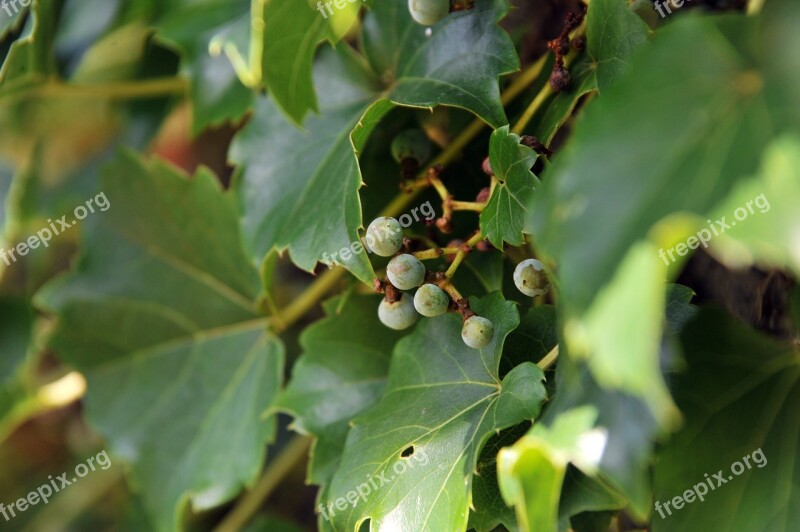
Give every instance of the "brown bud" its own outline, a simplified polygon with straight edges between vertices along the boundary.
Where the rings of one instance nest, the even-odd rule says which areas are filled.
[[[490,196],[491,189],[489,187],[485,187],[481,189],[476,197],[476,202],[481,203],[488,201],[488,200]]]
[[[483,241],[479,241],[475,246],[475,250],[476,249],[481,252],[487,252],[494,248],[493,247],[488,241],[484,240],[481,240]]]
[[[482,165],[482,169],[486,174],[490,176],[494,175],[493,170],[492,170],[489,157],[488,156],[483,160]]]
[[[443,233],[448,234],[453,231],[452,225],[449,219],[445,218],[439,218],[436,222],[437,228]]]
[[[562,56],[568,53],[569,49],[569,39],[566,37],[558,37],[558,38],[548,41],[547,45],[549,49],[553,51],[557,56]]]
[[[550,77],[550,83],[555,92],[560,92],[565,90],[568,88],[571,81],[571,76],[568,71],[562,66],[556,64],[554,67]]]

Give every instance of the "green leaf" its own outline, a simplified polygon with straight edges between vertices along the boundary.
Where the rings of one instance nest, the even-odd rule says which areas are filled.
[[[357,231],[362,225],[358,190],[363,182],[357,158],[375,126],[395,105],[420,106],[448,105],[467,108],[494,126],[505,123],[497,81],[499,75],[517,69],[517,59],[509,38],[496,24],[508,8],[503,0],[480,0],[473,10],[454,13],[432,28],[432,36],[425,37],[425,28],[411,21],[405,0],[388,0],[379,4],[364,18],[362,38],[363,58],[344,43],[334,51],[324,48],[318,55],[313,76],[318,88],[320,116],[309,118],[303,131],[296,130],[283,119],[272,101],[258,101],[254,116],[234,141],[229,158],[243,167],[237,190],[243,207],[244,239],[254,260],[260,262],[270,249],[287,249],[296,265],[311,272],[324,255],[338,254],[337,260],[364,282],[371,282],[375,275],[365,253],[340,252],[360,241]]]
[[[352,419],[378,401],[385,389],[391,351],[402,333],[387,328],[378,321],[377,312],[380,297],[354,297],[332,299],[324,304],[326,318],[308,327],[299,339],[304,353],[293,368],[291,381],[276,402],[276,407],[292,415],[294,428],[300,432],[317,436],[307,477],[313,484],[322,485],[329,483],[338,466]]]
[[[4,388],[14,377],[17,370],[24,360],[30,343],[33,317],[28,305],[23,301],[2,297],[0,301],[0,314],[3,318],[0,322],[0,369],[0,389]]]
[[[141,492],[144,503],[159,531],[179,528],[184,505],[189,502],[197,509],[209,508],[232,499],[262,468],[265,443],[274,432],[274,418],[262,419],[281,383],[283,351],[280,341],[265,333],[265,321],[255,314],[252,303],[259,291],[258,276],[241,251],[234,203],[207,171],[201,171],[190,181],[161,162],[147,164],[125,151],[103,170],[102,187],[112,207],[85,220],[85,247],[74,272],[46,286],[36,297],[39,305],[58,314],[58,326],[50,342],[56,353],[85,374],[89,384],[86,402],[89,421],[109,440],[110,450],[130,463],[132,480]]]
[[[623,505],[613,492],[619,491],[628,500],[628,511],[642,519],[647,516],[651,501],[650,467],[653,449],[653,441],[659,433],[658,424],[644,400],[634,396],[600,386],[594,378],[585,363],[576,362],[562,346],[556,370],[556,387],[558,391],[543,413],[542,422],[547,425],[552,425],[565,413],[584,406],[590,406],[597,409],[598,415],[596,426],[608,429],[608,440],[599,467],[599,478],[582,477],[582,481],[590,483],[591,487],[574,492],[572,481],[568,481],[562,496],[564,500],[560,510],[563,519],[565,513],[571,516],[570,507],[576,507],[580,511],[587,509],[588,504],[594,505],[594,509],[615,507],[611,502],[616,499],[619,503],[616,507]],[[611,486],[611,490],[596,485],[598,480]],[[595,498],[590,496],[585,491],[594,491]],[[578,502],[572,499],[578,495]],[[613,495],[609,499],[609,490]]]
[[[55,34],[58,7],[56,0],[43,0],[35,3],[31,9],[20,36],[12,43],[0,69],[0,94],[4,95],[24,90],[34,84],[45,81],[47,77],[55,72],[55,60],[52,53],[52,41]]]
[[[515,506],[519,526],[521,530],[536,531],[557,531],[559,499],[568,464],[573,463],[589,474],[594,474],[604,450],[608,436],[606,430],[593,428],[598,412],[589,406],[562,413],[550,427],[537,424],[524,436],[512,446],[502,449],[498,455],[498,474],[501,491],[507,503]]]
[[[430,37],[426,33],[427,29],[411,20],[407,0],[388,0],[377,3],[374,9],[365,17],[361,39],[366,58],[376,75],[390,83],[384,92],[393,103],[417,107],[432,107],[438,105],[449,105],[468,109],[494,127],[505,125],[507,121],[500,98],[497,76],[519,69],[519,62],[510,39],[496,24],[506,13],[509,4],[504,0],[478,0],[473,9],[453,13],[432,27]]]
[[[632,59],[631,71],[637,75],[622,77],[587,109],[567,148],[554,161],[533,199],[532,215],[534,236],[540,250],[557,264],[560,303],[564,313],[564,339],[570,355],[586,359],[600,385],[632,393],[645,400],[663,425],[675,420],[675,412],[660,374],[658,357],[664,290],[657,249],[646,242],[656,224],[669,216],[686,211],[701,214],[711,210],[721,195],[755,168],[757,150],[764,145],[771,128],[767,101],[750,63],[748,50],[738,50],[726,37],[735,28],[742,35],[752,34],[757,25],[745,17],[701,18],[686,15],[662,30],[652,43]],[[705,51],[693,61],[683,60],[699,48]],[[665,220],[661,224],[674,231],[686,230]]]
[[[288,247],[292,260],[301,268],[311,271],[325,253],[331,255],[359,240],[356,229],[361,225],[360,204],[357,191],[362,182],[350,134],[371,98],[368,88],[373,82],[344,45],[337,50],[323,50],[318,60],[316,77],[321,96],[322,117],[313,116],[306,122],[307,130],[296,130],[286,123],[271,101],[262,99],[257,102],[253,118],[235,139],[230,155],[231,160],[244,167],[236,188],[244,210],[242,222],[246,244],[254,260],[259,261],[273,248],[282,249]],[[338,260],[363,281],[370,283],[375,274],[364,252]]]
[[[558,344],[558,331],[556,319],[556,308],[551,305],[541,305],[530,308],[527,313],[522,316],[520,324],[509,336],[505,343],[501,365],[501,375],[524,362],[537,362],[551,351]]]
[[[730,266],[741,267],[754,262],[778,268],[792,269],[796,274],[800,274],[800,177],[800,136],[793,135],[776,139],[765,152],[762,167],[754,179],[741,183],[711,214],[711,220],[722,220],[723,216],[730,225],[719,238],[712,241],[710,250]]]
[[[627,0],[596,0],[589,4],[586,20],[587,51],[596,64],[597,86],[601,94],[618,78],[630,68],[629,58],[637,48],[647,41],[649,30],[647,25],[630,7]]]
[[[571,528],[575,530],[595,530],[599,532],[607,532],[610,528],[608,521],[613,514],[627,505],[627,499],[600,478],[586,475],[574,466],[568,466],[566,473],[559,503],[559,530],[567,530]],[[595,520],[606,525],[589,528]]]
[[[656,504],[652,517],[653,530],[716,530],[721,531],[791,530],[800,520],[800,502],[797,497],[797,486],[800,479],[800,463],[796,458],[796,447],[800,424],[796,407],[800,394],[800,367],[797,349],[787,344],[782,344],[748,329],[735,319],[716,311],[704,311],[683,331],[682,340],[689,371],[674,380],[675,397],[685,417],[685,425],[664,447],[659,454],[654,475]],[[678,502],[679,508],[671,501],[696,488],[697,492],[687,497],[691,502]]]
[[[496,431],[537,416],[545,396],[542,370],[529,363],[518,366],[500,382],[498,366],[503,343],[508,333],[518,325],[519,320],[515,306],[496,293],[473,302],[472,308],[479,314],[492,320],[495,326],[495,337],[487,347],[477,351],[465,346],[460,336],[461,320],[454,313],[420,322],[412,334],[399,342],[393,355],[388,388],[378,404],[354,420],[342,460],[324,505],[336,529],[355,531],[364,519],[369,518],[373,529],[392,528],[414,530],[465,530],[468,520],[472,478],[483,443]],[[347,504],[348,493],[375,484],[371,493]],[[345,505],[334,506],[344,499]]]
[[[567,319],[564,325],[565,336],[569,341],[571,357],[584,360],[601,386],[623,391],[643,399],[664,427],[676,422],[678,416],[661,372],[659,351],[663,324],[665,287],[663,281],[665,271],[653,244],[642,242],[633,247],[623,259],[615,276],[598,294],[590,310],[580,319]]]
[[[20,23],[24,18],[30,7],[30,3],[28,6],[22,6],[19,2],[14,6],[7,4],[11,12],[10,16],[4,7],[0,14],[0,40],[6,39],[13,31],[17,31]],[[18,11],[13,11],[15,6]]]
[[[524,243],[523,229],[534,190],[540,182],[530,170],[536,161],[537,155],[531,148],[520,144],[520,136],[509,132],[508,125],[494,131],[490,139],[489,154],[492,170],[499,181],[480,217],[480,226],[482,232],[496,248],[503,249],[503,241],[515,246],[519,246]]]
[[[689,303],[696,294],[691,288],[677,284],[669,284],[667,287],[665,311],[668,332],[672,334],[676,334],[681,332],[688,321],[696,315],[699,308]]]
[[[161,14],[154,23],[158,39],[182,51],[182,72],[189,77],[193,117],[192,130],[196,135],[208,126],[239,120],[253,104],[255,94],[239,80],[229,58],[222,54],[225,43],[246,43],[250,35],[249,0],[212,0],[201,2],[181,1],[178,5],[167,8],[160,6]]]
[[[517,530],[514,509],[506,504],[502,497],[498,483],[497,466],[497,454],[503,447],[511,445],[526,433],[531,423],[523,423],[492,436],[484,446],[478,459],[472,483],[472,509],[470,513],[468,528],[474,529],[478,532],[491,532],[501,526],[508,530],[513,531]]]
[[[312,63],[318,44],[326,39],[336,43],[338,39],[334,27],[339,29],[340,37],[356,21],[361,2],[346,2],[343,9],[335,8],[331,15],[326,8],[319,12],[310,0],[263,1],[264,38],[262,56],[262,64],[264,81],[276,103],[294,122],[300,124],[308,110],[318,111],[312,76]]]

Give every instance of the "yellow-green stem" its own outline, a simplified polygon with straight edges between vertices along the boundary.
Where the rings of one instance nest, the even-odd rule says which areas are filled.
[[[548,369],[557,359],[559,355],[559,347],[557,344],[550,352],[537,363],[537,366],[544,371]]]
[[[481,212],[486,208],[486,203],[480,202],[472,202],[458,201],[454,200],[449,203],[453,211],[468,211]]]
[[[139,81],[99,84],[68,84],[55,80],[51,80],[24,92],[14,92],[1,99],[0,103],[7,104],[13,104],[20,100],[25,100],[39,98],[77,98],[126,100],[152,98],[185,93],[188,85],[185,79],[177,77],[169,77]]]
[[[214,532],[235,532],[241,530],[244,526],[260,509],[264,502],[279,484],[285,475],[289,473],[302,459],[306,457],[312,440],[305,436],[295,436],[282,450],[275,458],[256,485],[249,491],[219,525]]]

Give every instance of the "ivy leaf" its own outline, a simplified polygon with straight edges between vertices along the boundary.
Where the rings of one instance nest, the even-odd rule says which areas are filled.
[[[597,87],[601,94],[619,77],[630,68],[629,58],[638,47],[645,43],[650,32],[647,25],[631,8],[627,0],[599,0],[589,4],[586,21],[587,51],[596,64]]]
[[[243,168],[236,187],[242,204],[245,242],[254,260],[259,263],[271,249],[287,249],[296,265],[310,272],[326,253],[366,283],[375,276],[366,254],[345,251],[360,240],[357,231],[362,224],[358,190],[363,182],[357,158],[376,124],[396,105],[423,107],[448,105],[467,108],[494,126],[506,123],[499,97],[498,76],[516,69],[518,62],[510,39],[496,24],[508,8],[504,0],[479,0],[474,9],[451,14],[433,28],[429,38],[425,28],[411,21],[405,0],[382,1],[364,18],[362,38],[363,57],[343,43],[335,51],[325,48],[318,54],[313,76],[318,88],[320,116],[310,117],[303,132],[296,130],[281,117],[273,101],[258,101],[253,119],[236,138],[229,157]]]
[[[722,532],[750,530],[787,530],[800,520],[800,504],[796,496],[796,487],[800,479],[800,465],[796,458],[796,444],[800,426],[796,408],[800,395],[800,367],[796,346],[782,344],[748,329],[733,318],[718,311],[704,311],[686,327],[681,338],[689,371],[674,379],[675,397],[685,417],[685,425],[662,449],[656,462],[654,478],[656,504],[652,519],[653,530],[718,530]],[[672,501],[689,492],[693,492],[678,509]],[[701,501],[694,489],[704,493]]]
[[[276,407],[292,415],[294,428],[303,433],[309,433],[317,436],[307,477],[313,484],[322,485],[329,483],[338,466],[352,419],[378,401],[385,389],[391,351],[402,333],[387,328],[378,321],[377,310],[380,298],[374,296],[362,297],[335,298],[323,304],[327,317],[305,329],[300,339],[304,354],[293,367],[291,381],[276,402]]]
[[[33,317],[27,304],[23,301],[5,297],[0,297],[0,315],[4,316],[0,324],[0,352],[2,356],[0,360],[0,389],[4,388],[13,378],[18,368],[25,358],[30,341]]]
[[[539,179],[530,171],[538,155],[530,148],[520,144],[520,136],[509,132],[508,125],[494,131],[490,139],[489,154],[492,170],[499,182],[480,216],[480,226],[482,232],[496,248],[503,249],[503,241],[517,247],[524,243],[524,238],[522,233],[535,186],[539,185]]]
[[[519,69],[519,62],[510,37],[496,25],[509,8],[506,0],[478,0],[472,9],[453,13],[430,28],[430,36],[425,27],[418,24],[410,17],[407,0],[387,0],[378,4],[364,19],[361,40],[366,58],[376,75],[390,83],[383,92],[389,100],[397,104],[418,107],[445,105],[460,107],[471,111],[495,128],[508,123],[499,96],[498,76]]]
[[[362,1],[345,3],[341,10],[333,3],[333,13],[323,7],[320,11],[308,0],[286,0],[279,2],[264,2],[263,15],[263,39],[262,64],[264,81],[274,100],[285,113],[297,124],[301,124],[307,111],[318,111],[312,76],[312,63],[318,44],[324,40],[335,43],[356,21]]]
[[[557,531],[559,499],[568,464],[573,463],[589,474],[594,474],[605,447],[608,435],[606,430],[594,428],[598,412],[592,407],[587,406],[562,413],[550,428],[538,423],[524,436],[512,446],[502,449],[498,455],[498,474],[501,491],[506,502],[516,508],[518,524],[521,530]]]
[[[696,315],[699,308],[690,302],[695,295],[695,293],[691,288],[677,284],[669,284],[667,288],[665,312],[668,332],[672,334],[676,334],[680,332],[688,322],[691,319]]]
[[[715,209],[711,216],[711,220],[721,220],[725,216],[730,225],[718,239],[713,241],[711,251],[729,265],[739,267],[753,263],[768,264],[774,267],[792,269],[796,274],[800,274],[800,212],[797,207],[800,203],[800,136],[793,134],[774,140],[765,152],[762,166],[756,178],[742,183]]]
[[[652,228],[663,219],[678,212],[707,213],[730,187],[754,169],[757,151],[764,145],[771,127],[763,87],[754,81],[749,52],[732,46],[727,34],[752,35],[757,25],[744,17],[708,18],[682,17],[662,30],[650,45],[631,59],[636,76],[624,76],[614,83],[586,111],[567,148],[555,160],[533,200],[532,215],[534,236],[542,252],[556,262],[564,314],[564,339],[570,355],[587,360],[599,384],[641,397],[665,427],[677,417],[660,373],[659,356],[663,287],[657,247],[646,243]],[[698,46],[707,52],[695,61],[684,61]],[[635,117],[650,116],[646,126]],[[641,323],[641,327],[624,327],[623,323]],[[687,83],[695,88],[689,92],[681,89]],[[654,97],[661,101],[656,108],[652,104]],[[695,139],[705,139],[701,147]]]
[[[4,95],[21,92],[32,85],[45,81],[47,77],[55,72],[55,60],[52,54],[52,45],[58,13],[56,2],[52,0],[35,2],[29,12],[20,36],[11,45],[0,69],[0,94]],[[16,24],[19,20],[13,19],[9,24]],[[20,14],[26,10],[20,5]]]
[[[598,469],[598,475],[582,478],[584,482],[590,483],[594,488],[581,490],[594,492],[595,497],[578,493],[581,500],[576,503],[582,509],[589,503],[604,508],[614,508],[614,501],[620,502],[616,492],[624,494],[630,512],[643,520],[648,514],[651,500],[650,467],[654,440],[659,432],[657,421],[645,402],[636,396],[600,386],[594,378],[585,363],[575,361],[562,347],[556,371],[556,387],[558,391],[542,416],[542,423],[548,426],[552,425],[565,413],[587,406],[596,408],[598,416],[595,426],[605,428],[609,434]],[[572,481],[568,480],[560,512],[563,518],[570,507],[575,505]],[[598,478],[603,485],[609,484],[611,489],[597,487]]]
[[[348,436],[343,458],[323,506],[335,529],[354,531],[368,517],[373,529],[442,530],[465,530],[468,520],[472,479],[481,448],[490,435],[501,429],[538,416],[545,394],[542,371],[531,363],[521,364],[500,381],[497,373],[504,338],[520,323],[514,303],[504,301],[497,292],[471,305],[477,313],[492,320],[495,326],[494,339],[484,348],[478,351],[465,346],[460,336],[461,321],[457,315],[450,314],[420,322],[412,333],[397,344],[390,369],[388,387],[380,402],[355,420]],[[374,486],[361,500],[356,490]]]
[[[89,384],[86,400],[88,419],[109,440],[110,450],[130,463],[132,480],[159,531],[178,529],[184,505],[189,502],[197,509],[209,508],[232,499],[262,468],[265,443],[274,433],[274,419],[260,417],[275,395],[281,382],[283,349],[279,341],[264,332],[265,322],[255,314],[252,302],[260,289],[257,275],[241,251],[234,204],[230,196],[223,194],[215,178],[203,170],[190,181],[162,163],[147,164],[124,151],[103,171],[102,186],[111,207],[105,212],[96,212],[84,221],[85,247],[74,272],[47,285],[37,296],[37,304],[58,314],[58,326],[50,342],[56,353],[85,374]]]
[[[523,423],[492,436],[482,449],[478,460],[472,486],[472,504],[473,508],[470,513],[468,527],[479,532],[491,532],[501,526],[508,530],[513,531],[517,530],[514,509],[504,502],[498,483],[497,466],[497,454],[503,447],[511,445],[526,433],[531,423]]]
[[[361,149],[364,145],[353,145],[349,134],[358,123],[359,117],[372,97],[368,89],[375,83],[359,64],[357,58],[343,45],[336,50],[322,49],[316,65],[316,78],[321,97],[322,116],[311,117],[306,123],[307,130],[297,130],[288,125],[270,100],[262,99],[257,102],[253,117],[235,140],[230,153],[231,160],[244,167],[236,186],[239,197],[244,209],[242,223],[246,244],[254,260],[259,261],[273,248],[282,249],[288,247],[292,260],[301,268],[311,271],[324,254],[331,255],[359,240],[357,229],[361,222],[361,208],[357,191],[362,182],[354,149]],[[362,281],[369,282],[375,277],[370,263],[364,252],[338,259]]]
[[[30,7],[30,3],[27,7],[20,4],[16,4],[17,12],[10,4],[9,7],[11,13],[10,17],[6,10],[0,11],[0,40],[4,40],[12,32],[17,30],[20,22],[23,20]]]

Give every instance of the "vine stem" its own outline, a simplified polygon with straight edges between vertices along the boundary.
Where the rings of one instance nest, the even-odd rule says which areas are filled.
[[[461,248],[458,252],[452,263],[446,272],[445,275],[447,279],[451,279],[466,256],[468,252]],[[469,248],[473,247],[484,238],[481,232],[479,231],[465,243],[465,246]]]
[[[549,82],[546,82],[542,89],[531,102],[525,110],[523,114],[513,128],[512,132],[516,134],[521,134],[524,129],[547,98],[553,94],[553,89]]]
[[[548,369],[557,359],[559,355],[559,345],[556,345],[550,352],[537,363],[537,366],[544,371]]]
[[[290,472],[301,460],[305,458],[310,447],[311,439],[305,436],[295,436],[279,453],[255,486],[243,497],[235,507],[217,527],[214,532],[234,532],[242,529],[247,522],[258,512],[262,504],[280,483],[284,476]]]
[[[15,92],[0,100],[6,104],[33,98],[84,98],[88,99],[103,98],[123,100],[151,98],[185,93],[189,84],[185,79],[178,77],[168,77],[166,78],[156,78],[142,81],[99,84],[67,84],[60,81],[52,80],[24,92]]]
[[[453,255],[458,253],[459,249],[458,247],[436,247],[429,249],[411,253],[414,257],[420,260],[429,260],[436,259],[444,255]]]
[[[450,204],[453,211],[468,211],[481,212],[486,208],[487,203],[483,202],[472,202],[452,200]]]

